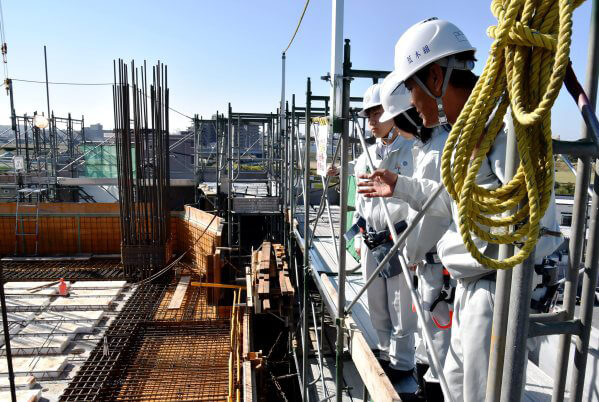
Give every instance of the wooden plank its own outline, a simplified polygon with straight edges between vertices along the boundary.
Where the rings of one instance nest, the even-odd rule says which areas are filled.
[[[288,295],[288,291],[287,286],[285,279],[285,274],[283,271],[279,271],[278,273],[279,285],[281,292],[284,295]]]
[[[260,266],[259,268],[260,272],[268,272],[270,271],[271,259],[271,243],[269,242],[265,242],[262,244],[262,248],[260,254]]]
[[[253,306],[253,287],[251,270],[251,266],[247,266],[249,267],[246,267],[246,295],[247,295],[246,299],[247,307],[252,308]]]
[[[343,323],[349,332],[349,348],[351,357],[354,362],[357,369],[364,384],[368,390],[372,400],[384,402],[397,402],[401,401],[397,393],[373,353],[360,330],[351,317],[347,316]],[[329,295],[335,300],[337,299],[337,291],[326,274],[321,274],[322,281]]]
[[[270,292],[270,283],[269,279],[268,274],[260,274],[259,278],[259,282],[258,293],[260,299],[263,299],[269,296]]]
[[[179,309],[183,301],[185,294],[190,283],[190,276],[182,276],[177,286],[168,306],[168,309]]]
[[[287,291],[288,291],[287,295],[293,297],[295,294],[295,290],[292,284],[288,275],[285,275],[285,279]]]

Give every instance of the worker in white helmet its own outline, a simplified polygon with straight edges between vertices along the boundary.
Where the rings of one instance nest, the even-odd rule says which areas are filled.
[[[401,272],[398,259],[396,257],[375,280],[367,290],[368,307],[372,324],[378,334],[379,359],[383,367],[401,395],[405,398],[417,392],[417,385],[414,374],[415,360],[415,333],[417,329],[417,319],[412,309],[409,289]],[[363,98],[363,108],[357,115],[368,118],[368,125],[377,142],[369,146],[368,151],[375,167],[389,169],[397,174],[412,176],[412,140],[405,139],[395,127],[392,120],[382,123],[380,118],[384,111],[380,99],[380,84],[375,84],[366,91]],[[354,223],[361,228],[361,234],[355,237],[355,246],[361,257],[364,279],[368,278],[392,246],[392,242],[380,199],[363,197],[356,193]],[[387,206],[398,233],[404,229],[409,207],[406,203],[394,198]],[[355,168],[356,174],[370,172],[365,153],[356,159]]]
[[[425,314],[426,324],[431,332],[435,351],[441,363],[444,363],[450,341],[451,319],[450,307],[455,288],[447,271],[443,268],[436,251],[436,244],[452,222],[449,217],[438,217],[426,215],[416,226],[406,240],[403,253],[409,265],[417,264],[418,284],[424,309],[429,313]],[[410,93],[394,72],[386,77],[381,86],[381,100],[385,111],[379,120],[383,122],[394,121],[396,127],[405,131],[412,132],[416,139],[412,150],[414,167],[412,177],[433,180],[441,183],[441,154],[449,133],[440,126],[433,128],[424,127],[422,120],[411,103]],[[420,356],[418,353],[417,360],[427,366],[430,361],[429,355]],[[409,224],[418,212],[410,207],[407,221]],[[431,377],[436,379],[436,373],[431,370]]]
[[[453,399],[457,401],[481,401],[485,399],[490,347],[495,286],[495,272],[479,263],[468,252],[459,233],[457,205],[444,190],[426,211],[427,215],[451,217],[452,223],[437,244],[437,251],[443,265],[457,281],[450,347],[443,370]],[[427,127],[442,126],[448,128],[456,121],[478,78],[471,71],[475,63],[474,49],[462,31],[452,23],[436,19],[429,19],[413,26],[406,31],[397,42],[395,50],[395,70],[398,75],[398,81],[403,82],[411,93],[411,99]],[[420,210],[438,185],[438,181],[406,177],[387,170],[378,170],[370,176],[360,176],[370,180],[359,183],[360,191],[365,197],[390,196],[407,201],[412,209]],[[500,132],[487,156],[487,162],[482,164],[476,179],[477,184],[490,189],[498,187],[505,182],[505,160],[506,132]],[[534,258],[539,262],[558,247],[562,239],[550,236],[542,236],[537,244]],[[541,222],[542,227],[559,232],[559,226],[556,218],[555,203],[551,202]],[[498,246],[475,237],[475,244],[485,255],[497,258]]]

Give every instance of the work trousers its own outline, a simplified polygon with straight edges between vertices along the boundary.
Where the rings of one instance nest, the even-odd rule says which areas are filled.
[[[443,368],[446,356],[449,348],[451,335],[451,327],[447,328],[444,327],[450,320],[449,316],[439,319],[436,324],[429,309],[432,304],[440,294],[443,287],[443,267],[439,264],[429,264],[425,263],[419,265],[417,270],[419,287],[421,298],[425,312],[425,324],[431,333],[432,339],[432,346]],[[429,365],[431,370],[432,377],[439,378],[432,365],[431,352],[427,346],[426,350],[427,360],[421,362]],[[437,311],[444,307],[448,311],[446,306],[438,306]],[[446,303],[443,301],[438,304]],[[443,327],[441,329],[438,323]]]
[[[472,281],[458,280],[454,304],[454,311],[450,345],[445,362],[444,372],[453,401],[477,402],[485,400],[492,328],[495,287],[495,282],[487,279],[480,279]]]
[[[371,322],[378,335],[378,344],[381,360],[389,360],[391,368],[399,370],[409,370],[414,368],[415,362],[415,333],[417,329],[417,316],[412,310],[412,303],[409,289],[402,274],[389,278],[377,277],[366,291]],[[365,281],[377,267],[376,260],[364,243],[362,243],[361,251],[363,272]]]

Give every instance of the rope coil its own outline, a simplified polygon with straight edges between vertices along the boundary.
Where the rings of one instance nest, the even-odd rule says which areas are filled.
[[[569,61],[573,11],[585,0],[492,0],[491,9],[498,22],[497,26],[490,27],[486,33],[494,40],[487,63],[465,106],[450,133],[443,152],[441,169],[443,183],[452,198],[458,205],[459,229],[467,249],[478,262],[491,269],[508,269],[522,262],[531,254],[539,238],[540,222],[549,204],[553,187],[553,157],[551,131],[551,108],[560,90]],[[512,180],[495,189],[489,190],[476,184],[476,176],[502,127],[508,105],[511,109],[520,159],[518,169]],[[473,235],[489,243],[502,244],[522,243],[519,252],[504,260],[493,259],[482,254],[473,242]]]

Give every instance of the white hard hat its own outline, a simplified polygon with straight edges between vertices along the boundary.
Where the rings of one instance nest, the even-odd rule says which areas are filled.
[[[397,72],[392,72],[383,81],[380,88],[380,98],[384,111],[379,120],[381,122],[385,122],[390,120],[401,113],[406,111],[413,107],[411,103],[411,98],[410,93],[402,82],[399,81]]]
[[[357,113],[361,117],[368,117],[367,113],[366,113],[368,109],[382,105],[380,97],[380,84],[377,83],[369,87],[365,92],[363,98],[363,108]]]
[[[400,37],[396,44],[394,62],[399,81],[403,82],[427,65],[449,56],[463,52],[476,50],[471,44],[462,31],[453,23],[435,18],[431,18],[413,25]],[[465,62],[463,66],[457,60],[452,68],[457,69],[471,70],[474,66],[473,62]]]

